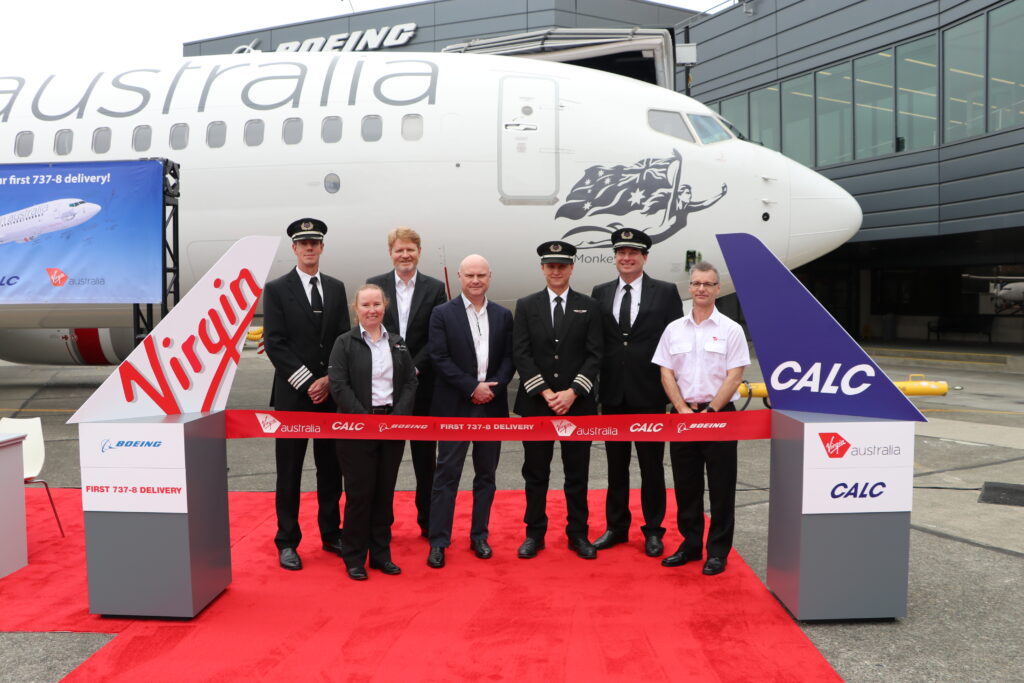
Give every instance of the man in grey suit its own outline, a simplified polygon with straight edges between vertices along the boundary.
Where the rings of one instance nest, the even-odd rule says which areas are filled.
[[[266,284],[263,296],[265,350],[275,369],[270,405],[277,410],[335,412],[336,408],[329,390],[327,374],[328,360],[336,338],[350,328],[344,283],[318,271],[327,227],[322,220],[304,218],[291,223],[287,229],[297,261],[296,268]],[[296,549],[302,536],[298,521],[301,475],[307,439],[280,438],[276,440],[275,450],[277,474],[276,491],[277,532],[275,538],[281,568],[298,571],[303,565]],[[341,555],[339,501],[342,491],[342,477],[334,439],[314,439],[314,458],[316,466],[319,529],[324,550]]]
[[[446,288],[442,282],[418,271],[421,249],[421,239],[417,232],[407,227],[398,227],[389,232],[387,238],[389,253],[394,265],[394,270],[367,279],[367,283],[380,286],[389,302],[385,314],[384,325],[389,334],[398,334],[404,339],[413,360],[418,382],[413,415],[429,416],[433,386],[433,374],[427,346],[430,318],[433,309],[447,300]],[[409,441],[416,482],[415,502],[417,510],[417,520],[422,537],[428,537],[430,501],[436,457],[436,441]]]

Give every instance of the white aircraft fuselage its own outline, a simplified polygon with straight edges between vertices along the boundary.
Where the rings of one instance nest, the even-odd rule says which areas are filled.
[[[421,271],[449,281],[457,295],[455,272],[463,256],[477,252],[489,259],[494,274],[489,298],[507,304],[544,286],[535,249],[541,242],[560,238],[579,246],[571,286],[584,292],[617,276],[607,238],[617,226],[646,231],[654,241],[646,269],[648,275],[680,284],[686,282],[688,262],[700,257],[720,267],[725,293],[732,285],[716,240],[717,232],[749,232],[761,240],[791,269],[835,249],[859,230],[862,214],[855,200],[837,184],[778,153],[730,135],[707,106],[673,91],[608,73],[546,61],[484,55],[395,53],[245,54],[187,58],[171,66],[24,75],[0,71],[0,159],[9,162],[95,161],[164,156],[181,164],[180,255],[183,293],[239,238],[252,234],[281,235],[294,219],[312,215],[329,225],[321,270],[343,280],[351,292],[369,276],[391,269],[385,234],[395,226],[411,226],[423,236]],[[123,306],[8,306],[0,321],[7,328],[98,328],[130,326],[130,312]],[[276,277],[296,264],[289,245],[284,240],[270,275]],[[26,157],[14,157],[15,135],[31,130],[35,149]],[[102,155],[89,145],[97,128],[111,128],[111,147]],[[73,131],[73,143],[67,155],[54,154],[54,135],[61,129]],[[149,135],[148,149],[132,144]]]
[[[53,200],[34,205],[0,216],[0,244],[12,242],[30,242],[45,234],[63,230],[80,225],[96,215],[101,209],[100,205],[73,198]]]

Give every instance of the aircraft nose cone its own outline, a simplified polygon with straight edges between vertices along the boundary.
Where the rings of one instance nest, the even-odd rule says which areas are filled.
[[[86,203],[83,207],[87,216],[90,217],[95,216],[101,209],[100,205],[92,203]]]
[[[791,225],[788,261],[802,264],[826,254],[852,238],[861,227],[863,215],[860,206],[853,197],[840,186],[821,175],[795,162],[791,168]]]

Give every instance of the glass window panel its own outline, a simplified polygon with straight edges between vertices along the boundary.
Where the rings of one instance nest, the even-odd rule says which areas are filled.
[[[137,127],[133,130],[132,141],[132,147],[134,151],[140,152],[149,151],[152,139],[152,128],[147,125],[142,125]]]
[[[853,137],[852,78],[851,65],[848,61],[817,72],[815,76],[817,111],[816,129],[817,133],[817,165],[825,165],[851,161],[853,157]]]
[[[110,127],[101,127],[94,130],[92,141],[92,148],[95,153],[102,154],[106,153],[110,150],[112,134]]]
[[[781,137],[779,85],[774,85],[750,93],[750,139],[776,151],[781,150]]]
[[[226,142],[227,130],[225,121],[213,121],[208,124],[206,138],[207,145],[211,148],[218,148],[223,147]]]
[[[798,162],[808,166],[813,164],[814,127],[813,114],[814,107],[812,75],[806,75],[782,83],[782,117],[783,125],[782,150],[785,155]]]
[[[926,38],[896,47],[897,123],[896,152],[909,151],[937,145],[938,78],[937,59],[937,37],[933,35]]]
[[[992,11],[989,16],[989,131],[995,131],[1024,124],[1024,39],[1024,0],[1017,0]]]
[[[178,150],[186,148],[188,144],[189,134],[189,126],[185,123],[179,123],[171,125],[169,136],[169,141],[171,149]]]
[[[330,173],[325,176],[324,183],[325,190],[329,193],[337,193],[340,188],[340,177],[334,173]]]
[[[62,129],[56,132],[54,143],[54,150],[57,155],[67,155],[71,153],[73,144],[73,132],[68,129]]]
[[[26,157],[32,154],[34,142],[34,133],[30,131],[22,131],[17,134],[15,141],[15,154],[19,157]]]
[[[692,134],[685,124],[682,114],[674,111],[656,110],[648,110],[648,122],[651,128],[659,132],[673,136],[691,142],[696,142]]]
[[[708,144],[720,141],[733,139],[732,137],[718,120],[711,116],[689,114],[690,121],[702,142]]]
[[[727,119],[733,126],[741,132],[744,138],[749,138],[749,126],[747,102],[747,96],[745,94],[740,96],[731,98],[721,101],[721,108],[720,112],[723,118]]]
[[[855,154],[857,159],[868,158],[893,153],[895,149],[894,118],[893,112],[895,99],[894,86],[894,66],[893,51],[887,50],[854,61],[854,118],[856,147]]]
[[[378,115],[369,115],[362,118],[362,138],[366,141],[379,141],[382,136],[382,118]]]
[[[342,121],[341,117],[335,116],[328,116],[323,119],[321,133],[323,142],[328,143],[335,143],[341,140],[342,136]]]
[[[944,141],[949,142],[984,133],[985,123],[984,87],[985,83],[985,30],[984,17],[980,16],[945,32],[943,37],[944,89]]]
[[[244,128],[243,135],[244,141],[247,146],[257,146],[261,145],[264,139],[264,122],[260,119],[253,119],[247,121]]]
[[[411,141],[420,140],[423,135],[423,119],[421,115],[415,114],[411,114],[403,116],[401,127],[401,132],[403,139]]]
[[[301,142],[303,130],[303,121],[299,118],[288,118],[283,122],[282,133],[283,139],[286,144],[297,144]]]

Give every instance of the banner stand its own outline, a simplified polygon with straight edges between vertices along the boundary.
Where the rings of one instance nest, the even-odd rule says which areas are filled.
[[[779,410],[772,413],[767,585],[797,620],[899,618],[907,615],[911,497],[913,485],[914,422]],[[886,457],[886,466],[878,467],[878,454]]]
[[[219,412],[79,423],[79,433],[88,577],[89,611],[94,614],[192,618],[225,589],[231,580],[230,534],[228,512],[225,426],[224,413]]]

